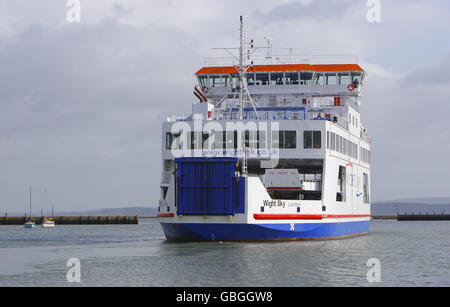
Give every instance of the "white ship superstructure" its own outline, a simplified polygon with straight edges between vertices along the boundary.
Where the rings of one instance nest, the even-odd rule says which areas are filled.
[[[238,57],[206,59],[205,66],[196,72],[198,84],[193,91],[197,101],[192,104],[192,113],[186,116],[170,116],[162,125],[162,156],[161,195],[158,211],[162,227],[168,240],[301,240],[339,238],[368,233],[371,216],[370,209],[370,140],[360,117],[361,93],[366,72],[357,64],[357,58],[349,56],[331,57],[337,61],[325,64],[325,57],[313,57],[297,56],[292,52],[285,57],[272,55],[270,38],[263,58],[257,58],[253,41],[246,43],[241,18],[241,42]]]

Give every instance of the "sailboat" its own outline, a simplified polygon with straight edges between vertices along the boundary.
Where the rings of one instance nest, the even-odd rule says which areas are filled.
[[[35,223],[32,220],[32,209],[31,192],[31,186],[29,191],[30,201],[30,215],[28,221],[24,224],[24,228],[29,228],[31,229],[36,227]]]
[[[42,222],[42,227],[45,228],[51,228],[55,227],[55,223],[52,219],[48,218],[44,218],[44,220]]]
[[[45,215],[41,225],[44,228],[51,228],[55,227],[55,223],[52,218],[47,218]],[[47,188],[45,188],[45,193],[46,209],[46,213],[47,211],[48,205]]]

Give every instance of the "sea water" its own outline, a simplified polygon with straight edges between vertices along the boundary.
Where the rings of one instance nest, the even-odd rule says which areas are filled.
[[[141,219],[139,225],[80,225],[66,226],[58,225],[52,229],[25,229],[21,226],[0,226],[0,286],[270,286],[450,286],[450,222],[398,222],[394,220],[373,220],[369,235],[340,240],[272,243],[235,243],[223,242],[201,243],[167,243],[157,219]],[[78,281],[67,277],[74,268],[73,259],[78,260]],[[378,263],[375,279],[367,277],[373,275],[374,263]]]

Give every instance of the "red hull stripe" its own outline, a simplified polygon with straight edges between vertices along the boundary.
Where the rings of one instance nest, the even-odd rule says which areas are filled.
[[[158,213],[157,217],[158,216],[159,217],[174,217],[174,213]]]
[[[259,220],[322,220],[322,215],[317,215],[297,214],[254,214],[254,219]]]
[[[351,218],[368,217],[372,217],[372,215],[371,214],[365,215],[326,215],[323,217],[328,218]]]

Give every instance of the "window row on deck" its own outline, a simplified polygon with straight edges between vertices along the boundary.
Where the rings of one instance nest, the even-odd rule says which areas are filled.
[[[297,149],[297,131],[293,130],[272,131],[272,148],[287,149]],[[221,131],[219,132],[215,132],[213,142],[211,149],[238,149],[238,131]],[[266,149],[267,140],[266,135],[266,131],[250,131],[243,131],[241,136],[246,147],[254,149]],[[209,149],[210,138],[210,134],[203,132],[191,132],[187,134],[188,149]],[[322,134],[320,130],[314,131],[303,131],[303,149],[322,149]],[[168,132],[166,135],[166,149],[182,149],[180,134],[173,134]]]
[[[340,153],[346,155],[355,159],[358,159],[358,145],[343,137],[335,133],[327,131],[327,149],[329,149]]]
[[[210,138],[210,134],[203,132],[191,132],[187,134],[188,149],[238,149],[238,131],[218,131],[214,133],[214,139]],[[297,131],[278,131],[272,133],[272,148],[289,149],[297,149]],[[249,131],[247,130],[242,132],[241,137],[246,147],[254,149],[266,149],[267,140],[266,135],[266,131]],[[168,132],[166,135],[166,150],[175,149],[182,149],[180,133],[174,134]],[[210,148],[210,142],[213,141],[213,142]]]
[[[218,131],[214,133],[214,140],[210,138],[210,134],[203,132],[191,132],[187,134],[188,149],[238,149],[238,131]],[[358,149],[358,145],[343,137],[333,132],[327,131],[326,148],[335,151],[353,158],[357,160],[359,156]],[[272,131],[272,148],[287,149],[297,149],[297,131],[293,130]],[[245,144],[245,147],[253,149],[267,149],[267,144],[266,131],[249,131],[247,130],[242,132],[241,138]],[[303,133],[303,149],[322,149],[322,132],[319,130],[305,130]],[[179,133],[175,134],[168,132],[166,134],[166,150],[175,149],[182,149],[181,138]],[[370,151],[360,146],[361,154],[361,161],[370,164]],[[211,140],[213,142],[210,147]]]
[[[247,72],[246,77],[248,86],[275,85],[347,85],[352,83],[358,85],[362,82],[362,72],[327,72],[323,73],[305,72]],[[224,87],[229,86],[234,87],[238,86],[238,74],[219,74],[217,75],[199,75],[198,77],[200,86],[209,88],[216,87]]]
[[[357,160],[359,158],[358,145],[343,137],[335,133],[327,131],[327,149],[335,151],[353,158]],[[370,164],[370,150],[365,149],[364,147],[360,147],[361,161]]]

